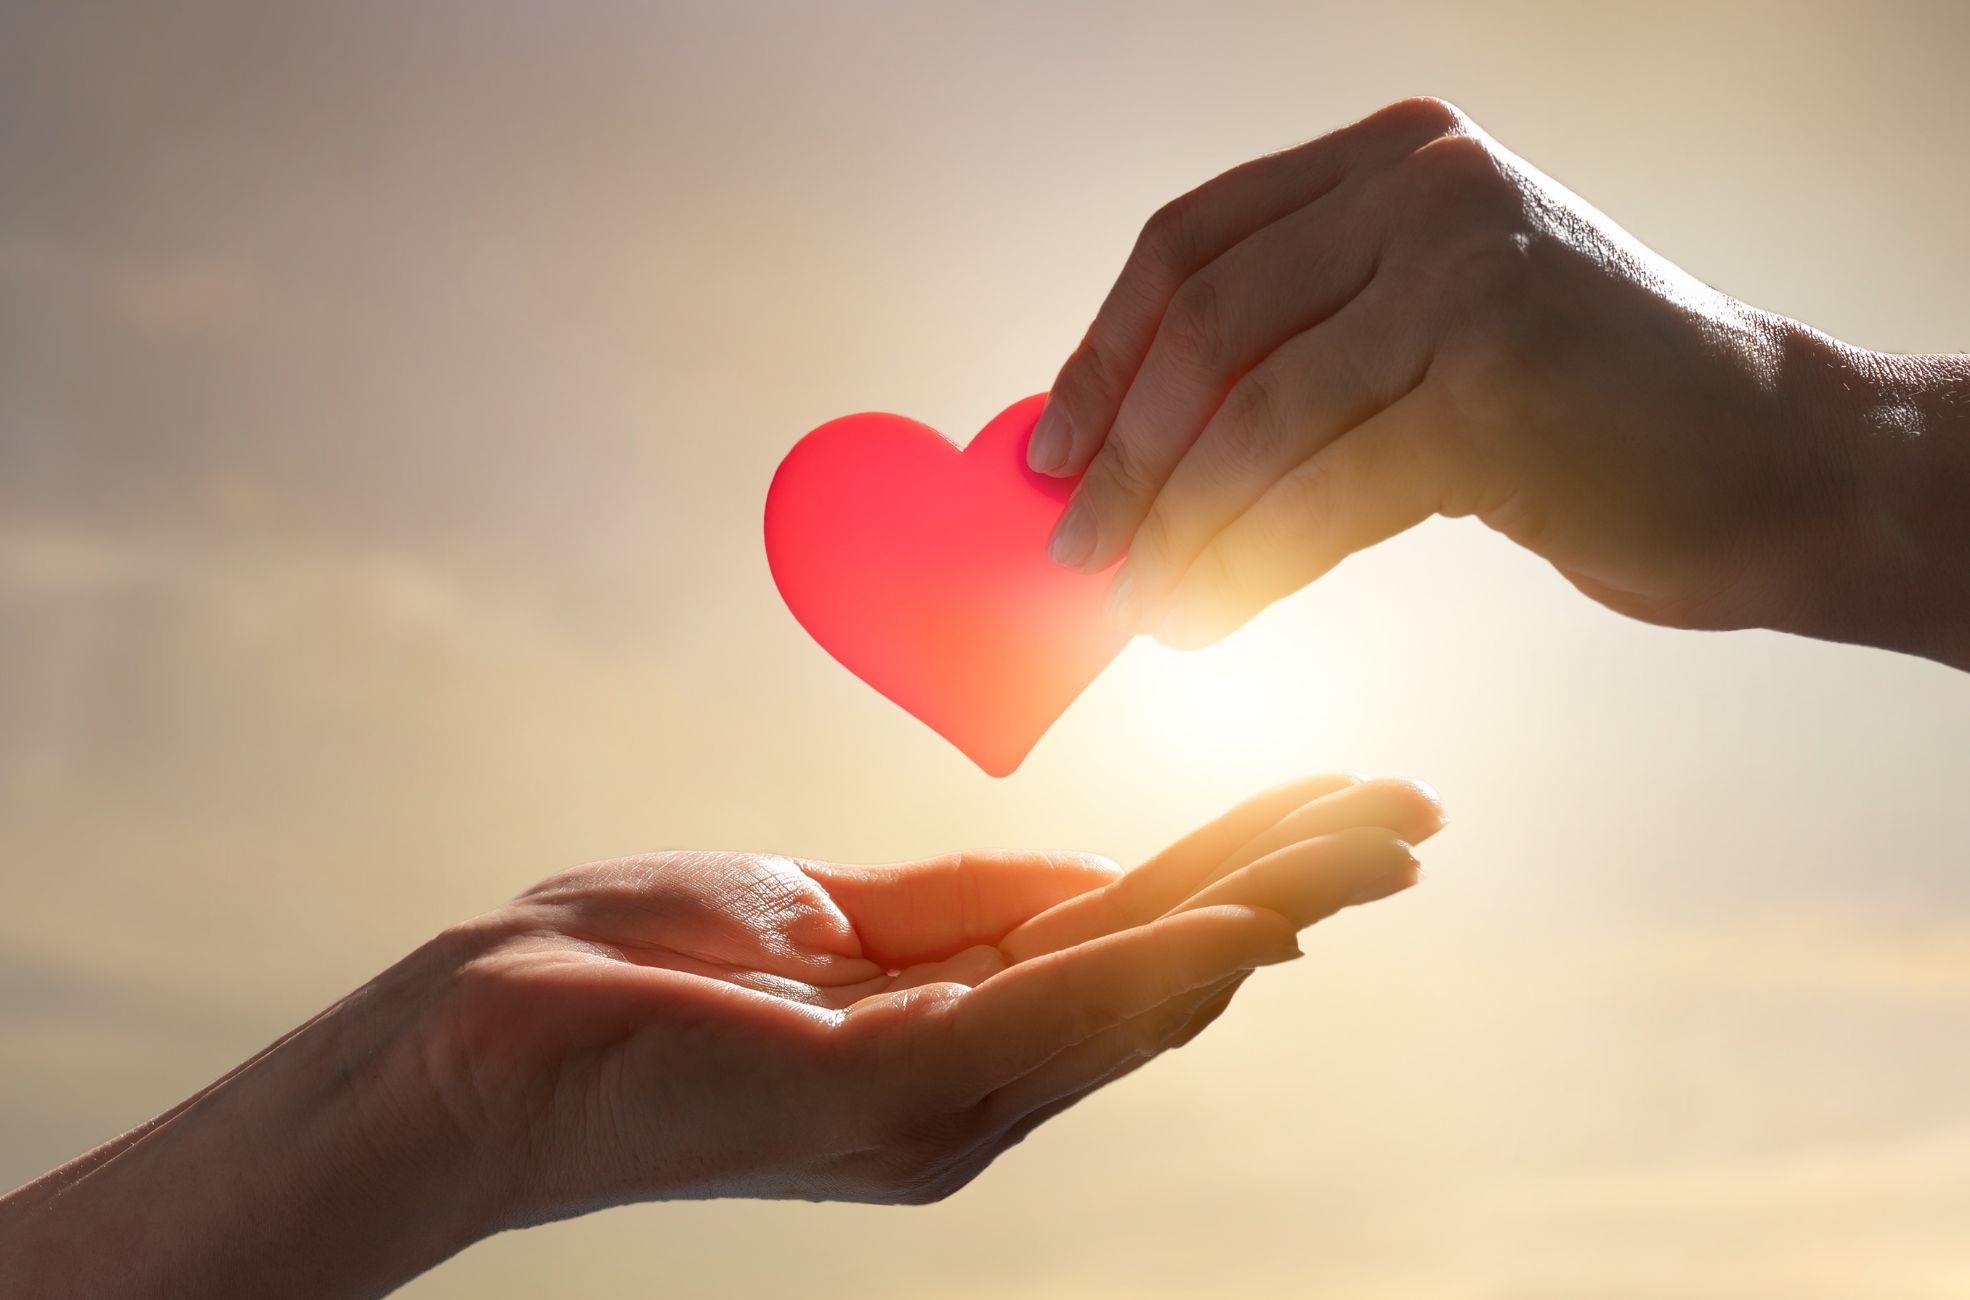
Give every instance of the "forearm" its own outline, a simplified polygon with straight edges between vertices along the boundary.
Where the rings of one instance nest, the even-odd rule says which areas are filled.
[[[188,1110],[285,1045],[319,1020],[319,1016],[288,1032],[257,1054],[172,1108],[142,1123],[10,1193],[0,1197],[0,1224],[36,1205],[49,1201],[96,1169],[103,1166]]]
[[[163,1117],[0,1200],[0,1292],[54,1297],[103,1295],[186,1296],[272,1295],[347,1296],[380,1294],[449,1256],[491,1228],[493,1195],[446,1124],[409,1111],[417,1105],[416,1054],[402,1042],[414,995],[407,977],[396,972],[324,1014]]]
[[[1970,355],[1903,355],[1865,352],[1816,336],[1805,346],[1814,355],[1799,421],[1830,446],[1844,480],[1838,505],[1825,520],[1808,520],[1796,547],[1797,620],[1782,629],[1828,639],[1904,651],[1970,671]]]

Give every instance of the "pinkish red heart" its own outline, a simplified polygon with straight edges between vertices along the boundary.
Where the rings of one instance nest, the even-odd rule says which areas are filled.
[[[791,612],[817,642],[852,672],[941,734],[992,776],[1010,775],[1048,728],[1122,648],[1128,637],[1107,627],[1102,608],[1110,573],[1083,575],[1054,566],[1046,557],[1046,541],[1075,483],[1034,473],[1025,464],[1025,445],[1046,398],[1041,394],[1015,403],[988,424],[962,451],[924,424],[890,414],[861,414],[830,421],[804,436],[782,461],[769,491],[765,514],[765,543],[772,574]]]

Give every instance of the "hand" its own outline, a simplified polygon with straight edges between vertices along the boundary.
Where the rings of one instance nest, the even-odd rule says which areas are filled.
[[[497,1230],[636,1199],[743,1196],[917,1203],[950,1194],[1043,1120],[1202,1030],[1254,968],[1296,956],[1293,929],[1415,882],[1414,844],[1442,824],[1434,797],[1409,783],[1332,777],[1302,781],[1254,798],[1125,876],[1106,860],[1071,854],[969,853],[893,867],[838,866],[763,855],[674,852],[584,866],[446,934],[160,1120],[0,1200],[0,1291],[31,1294],[374,1295]]]
[[[1354,553],[1435,514],[1474,516],[1547,559],[1583,592],[1617,611],[1660,624],[1713,628],[1765,626],[1906,648],[1970,667],[1970,362],[1867,354],[1715,291],[1643,247],[1607,218],[1500,146],[1449,104],[1406,100],[1325,138],[1236,168],[1167,206],[1149,222],[1082,344],[1064,366],[1028,450],[1034,470],[1084,477],[1051,542],[1055,560],[1092,573],[1128,553],[1110,591],[1110,618],[1184,647],[1213,641]]]
[[[728,1196],[920,1203],[954,1192],[1036,1124],[1208,1023],[1252,968],[1297,956],[1292,930],[1414,882],[1409,844],[1434,832],[1441,816],[1433,799],[1409,783],[1320,778],[1259,796],[1125,876],[1104,860],[1069,854],[971,853],[886,868],[841,866],[760,855],[666,854],[587,866],[537,888],[469,929],[476,947],[426,1035],[445,1112],[467,1117],[466,1144],[517,1171],[512,1214],[527,1221],[633,1199]]]

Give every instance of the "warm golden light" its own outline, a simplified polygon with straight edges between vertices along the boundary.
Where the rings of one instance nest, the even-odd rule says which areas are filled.
[[[183,1097],[446,925],[574,862],[669,846],[747,847],[871,862],[1004,843],[1086,848],[1131,861],[1263,784],[1326,768],[1414,776],[1439,788],[1451,814],[1417,890],[1308,932],[1308,959],[1266,974],[1209,1036],[1044,1130],[952,1202],[913,1212],[731,1202],[638,1207],[491,1240],[408,1289],[412,1296],[1194,1297],[1940,1299],[1970,1294],[1970,678],[1909,658],[1759,634],[1691,635],[1622,622],[1471,522],[1436,522],[1360,558],[1202,654],[1132,644],[1006,780],[995,781],[821,653],[782,607],[758,540],[767,481],[795,437],[843,411],[894,410],[961,436],[1052,377],[1154,207],[1223,168],[1421,91],[1453,98],[1503,141],[1706,282],[1872,347],[1958,349],[1966,344],[1970,6],[1122,3],[1084,5],[12,6],[0,23],[0,1183],[12,1186]]]

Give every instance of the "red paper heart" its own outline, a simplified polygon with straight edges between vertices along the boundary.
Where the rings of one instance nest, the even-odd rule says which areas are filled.
[[[828,422],[804,436],[782,461],[769,491],[765,511],[765,543],[772,574],[791,612],[816,641],[849,670],[951,741],[991,776],[1011,774],[1043,733],[1122,648],[1128,637],[1107,627],[1102,607],[1110,574],[1079,575],[1049,562],[1045,543],[1075,484],[1028,470],[1024,448],[1046,397],[1038,394],[1007,407],[962,450],[924,424],[890,414],[858,414]]]

